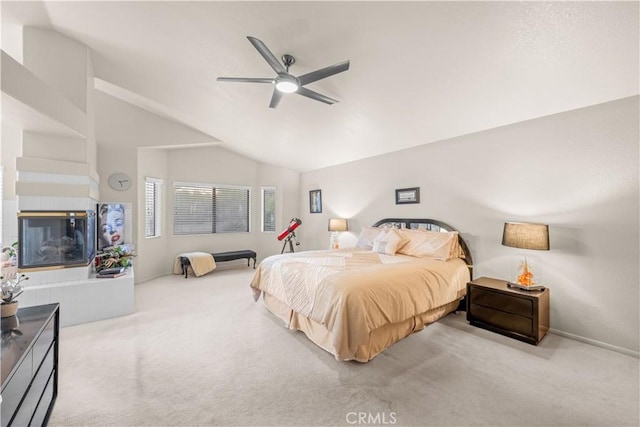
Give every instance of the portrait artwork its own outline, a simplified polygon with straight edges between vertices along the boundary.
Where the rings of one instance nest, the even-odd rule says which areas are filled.
[[[110,204],[105,203],[98,205],[98,250],[113,246],[121,245],[125,243],[125,205],[120,203]]]

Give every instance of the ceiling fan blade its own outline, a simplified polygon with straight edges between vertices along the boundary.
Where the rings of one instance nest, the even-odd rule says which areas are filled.
[[[262,41],[254,37],[248,36],[247,37],[249,40],[258,51],[274,70],[278,73],[286,73],[287,71],[283,65],[267,47]]]
[[[273,108],[275,109],[279,103],[282,97],[283,93],[280,91],[274,88],[274,89],[269,108]]]
[[[318,70],[308,73],[298,77],[299,80],[302,86],[303,85],[331,76],[344,71],[348,70],[351,62],[347,60],[341,63],[335,64],[331,66]]]
[[[271,78],[248,78],[226,77],[219,77],[218,76],[217,81],[226,82],[234,82],[257,83],[273,83],[275,79]]]
[[[309,89],[303,87],[299,87],[295,93],[327,104],[333,104],[339,102],[339,101],[318,93]]]

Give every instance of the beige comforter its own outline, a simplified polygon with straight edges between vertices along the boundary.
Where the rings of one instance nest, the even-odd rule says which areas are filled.
[[[384,325],[403,321],[434,308],[444,305],[462,297],[470,277],[469,271],[463,260],[456,259],[445,262],[431,259],[398,255],[392,256],[354,249],[345,249],[337,251],[312,251],[272,256],[262,261],[257,270],[251,284],[255,300],[259,298],[261,292],[266,292],[288,305],[291,309],[321,324],[331,333],[334,348],[343,352],[353,352],[357,346],[368,342],[370,332]]]

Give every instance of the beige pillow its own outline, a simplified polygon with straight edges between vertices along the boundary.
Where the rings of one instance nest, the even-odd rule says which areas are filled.
[[[363,227],[360,234],[357,242],[355,247],[371,250],[373,247],[373,241],[375,237],[379,235],[382,229],[375,227]]]
[[[409,240],[398,252],[401,254],[417,257],[425,257],[446,260],[459,257],[460,253],[460,249],[458,239],[458,232],[439,232],[427,231],[403,230],[403,236]]]
[[[382,231],[374,238],[372,252],[382,253],[390,255],[395,255],[399,248],[403,246],[406,242],[406,241],[395,228],[390,228],[392,229]]]

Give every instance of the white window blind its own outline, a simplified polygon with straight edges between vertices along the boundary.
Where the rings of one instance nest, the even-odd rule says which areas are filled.
[[[275,215],[275,205],[276,187],[261,187],[262,199],[262,232],[276,232]]]
[[[161,185],[162,181],[154,178],[145,178],[145,237],[149,238],[154,237],[160,237],[160,215],[161,207],[160,209]]]
[[[176,182],[174,186],[174,235],[250,232],[250,187],[225,185],[182,183]]]

